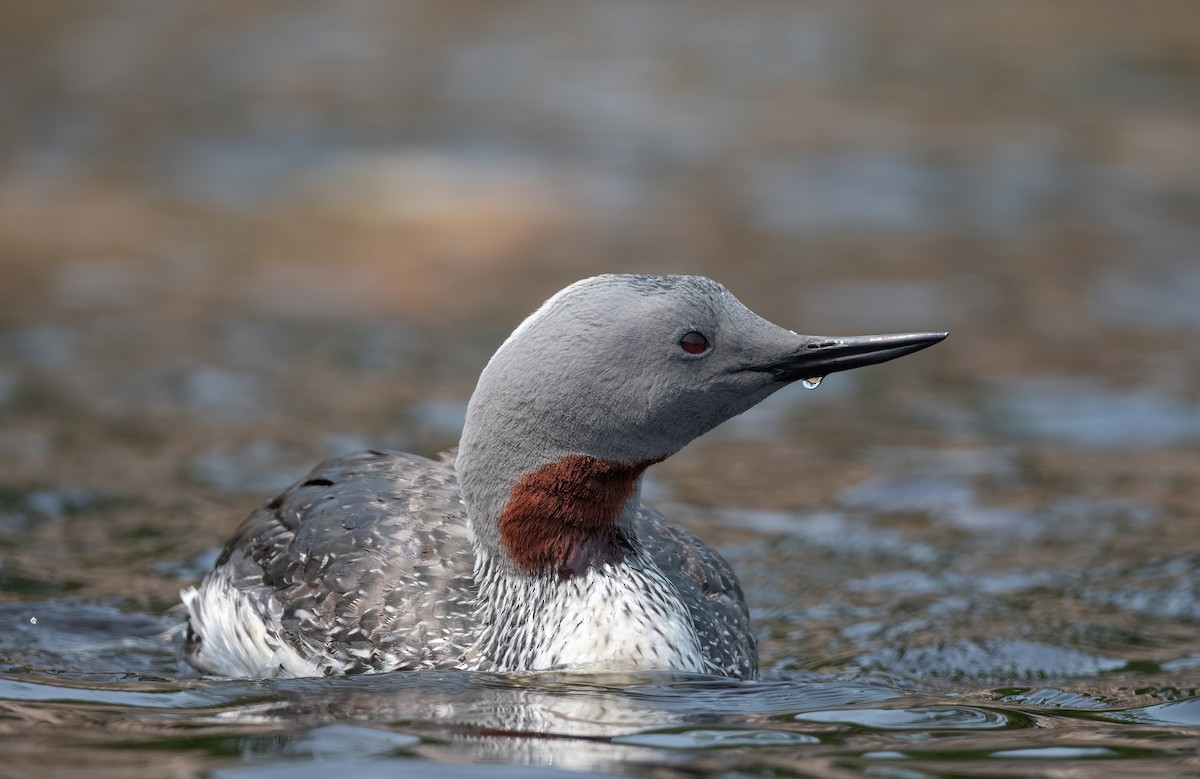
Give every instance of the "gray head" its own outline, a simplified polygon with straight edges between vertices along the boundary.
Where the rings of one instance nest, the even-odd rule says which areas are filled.
[[[458,460],[460,479],[478,544],[530,573],[551,569],[567,574],[620,557],[626,535],[622,527],[636,509],[641,472],[649,465],[670,456],[696,437],[752,407],[791,382],[888,360],[930,346],[946,336],[941,333],[835,338],[796,335],[753,314],[719,283],[699,276],[602,275],[577,282],[554,296],[517,328],[486,365],[470,402]]]

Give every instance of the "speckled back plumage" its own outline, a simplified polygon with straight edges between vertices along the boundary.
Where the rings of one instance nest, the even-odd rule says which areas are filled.
[[[402,452],[368,451],[328,460],[251,514],[229,540],[209,578],[226,580],[253,606],[273,637],[301,657],[312,673],[339,674],[434,668],[489,669],[493,664],[476,650],[481,627],[476,616],[475,556],[452,461],[437,462]],[[710,546],[643,506],[636,529],[639,541],[686,603],[707,662],[715,673],[747,679],[757,673],[755,643],[740,586],[728,565]],[[230,673],[208,662],[201,631],[189,630],[186,651],[190,662],[206,671]],[[274,669],[262,668],[259,675],[271,675]]]

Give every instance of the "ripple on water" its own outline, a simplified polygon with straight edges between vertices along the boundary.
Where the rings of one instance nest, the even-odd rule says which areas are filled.
[[[1166,726],[1200,727],[1200,696],[1194,696],[1150,706],[1127,709],[1123,711],[1109,712],[1101,715],[1103,719],[1120,722]]]
[[[1200,408],[1149,388],[1133,389],[1123,391],[1107,389],[1087,380],[1061,377],[1025,377],[996,383],[987,401],[992,416],[1001,428],[1019,435],[1040,439],[1101,448],[1158,446],[1187,443],[1200,440]]]
[[[953,508],[972,504],[976,497],[976,491],[964,474],[916,475],[908,474],[900,477],[890,477],[875,479],[858,484],[845,490],[839,498],[840,502],[847,507],[879,513],[910,512],[941,513]]]
[[[997,679],[1006,680],[1086,677],[1122,668],[1127,664],[1123,659],[1106,657],[1032,641],[991,639],[977,640],[964,639],[941,645],[893,648],[868,653],[860,659],[869,667],[880,668],[888,672],[922,678],[972,679],[977,680]]]
[[[902,593],[906,595],[931,595],[945,593],[959,596],[979,593],[990,595],[1021,592],[1043,587],[1059,580],[1062,575],[1054,571],[1033,571],[1017,569],[1009,571],[985,572],[967,574],[950,571],[928,572],[916,570],[905,570],[882,573],[858,579],[849,580],[843,586],[849,591],[892,593]]]
[[[978,492],[967,473],[929,474],[916,473],[873,479],[848,488],[839,497],[840,503],[849,508],[883,515],[910,512],[927,514],[950,526],[973,533],[1009,536],[1026,539],[1046,537],[1076,539],[1082,536],[1093,539],[1107,538],[1126,529],[1150,526],[1162,518],[1162,507],[1143,501],[1126,498],[1092,499],[1076,496],[1069,496],[1050,501],[1034,510],[1001,506],[980,505]]]
[[[353,757],[389,756],[420,743],[420,737],[410,734],[348,724],[331,724],[314,728],[288,743],[284,753],[291,756],[311,757],[324,760]]]
[[[649,732],[616,737],[613,742],[625,744],[673,749],[710,749],[740,747],[782,747],[822,743],[818,737],[807,734],[775,730],[741,729],[726,730],[706,729],[691,729],[669,732]]]
[[[785,679],[754,682],[740,682],[729,680],[658,680],[653,683],[626,688],[624,694],[640,699],[653,701],[659,707],[676,711],[695,713],[707,711],[713,714],[732,715],[742,713],[782,713],[883,702],[904,697],[906,693],[887,680],[866,676],[848,682],[832,681],[820,678],[810,679],[788,675]]]
[[[1001,702],[1075,710],[1092,710],[1105,708],[1109,704],[1100,697],[1072,691],[1048,688],[1034,690],[1004,691],[998,698]]]
[[[992,752],[990,756],[996,758],[1031,759],[1048,760],[1085,759],[1110,758],[1119,757],[1120,753],[1112,749],[1101,747],[1039,747],[1023,749],[1003,750]]]
[[[798,713],[794,719],[809,722],[850,725],[875,730],[892,731],[896,730],[913,731],[946,730],[987,730],[1029,727],[1028,719],[1019,713],[978,707],[951,705],[937,705],[897,709],[871,708],[832,710]]]
[[[899,533],[875,527],[868,523],[849,519],[842,511],[822,511],[809,513],[763,510],[725,510],[718,513],[722,521],[732,526],[746,528],[760,532],[780,534],[786,538],[788,543],[830,550],[854,558],[879,558],[896,559],[917,564],[932,564],[941,559],[942,553],[934,546],[910,540]]]
[[[59,682],[52,684],[41,681],[30,681],[0,678],[0,700],[13,701],[116,706],[139,709],[201,709],[243,701],[246,697],[259,698],[263,693],[251,682],[234,682],[182,689],[176,684],[137,682],[102,686],[98,681],[88,684]]]
[[[0,604],[0,672],[19,673],[31,669],[63,676],[81,676],[120,679],[139,674],[156,677],[177,675],[179,670],[178,658],[167,632],[178,625],[174,620],[145,614],[126,612],[112,606],[84,603],[71,600],[45,600],[37,602]]]
[[[480,775],[480,766],[469,763],[455,762],[438,763],[423,759],[394,755],[368,755],[365,759],[356,755],[344,754],[336,758],[328,758],[313,762],[284,762],[267,765],[250,765],[216,770],[210,775],[218,779],[328,779],[332,776],[352,776],[358,779],[393,779],[398,776],[418,776],[433,779],[469,779]],[[541,765],[511,765],[488,763],[486,773],[490,777],[521,779],[586,779],[590,777],[616,777],[620,775],[593,770],[583,772]]]
[[[1200,570],[1195,559],[1189,556],[1149,565],[1121,578],[1119,586],[1111,586],[1111,582],[1086,588],[1081,596],[1086,600],[1115,608],[1127,613],[1164,620],[1200,620]]]

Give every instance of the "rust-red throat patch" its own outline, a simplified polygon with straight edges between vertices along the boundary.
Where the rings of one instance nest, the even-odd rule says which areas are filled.
[[[645,469],[659,460],[627,464],[581,455],[570,455],[527,473],[515,485],[498,523],[502,545],[518,568],[527,573],[556,572],[561,575],[580,575],[590,567],[619,562],[630,549],[629,541],[616,526],[622,507],[632,494],[637,480]]]

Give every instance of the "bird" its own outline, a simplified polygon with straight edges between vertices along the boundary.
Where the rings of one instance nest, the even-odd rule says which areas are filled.
[[[469,670],[500,673],[673,671],[739,679],[758,677],[757,645],[743,591],[731,567],[714,549],[639,500],[644,473],[698,437],[798,380],[812,386],[830,373],[881,363],[934,345],[948,336],[944,331],[845,337],[805,336],[773,324],[749,310],[722,284],[700,275],[605,274],[583,279],[553,295],[517,327],[487,362],[471,395],[458,448],[436,460],[397,451],[373,450],[331,458],[252,512],[234,532],[200,585],[183,589],[184,660],[206,675],[251,678],[334,676],[407,670]]]

